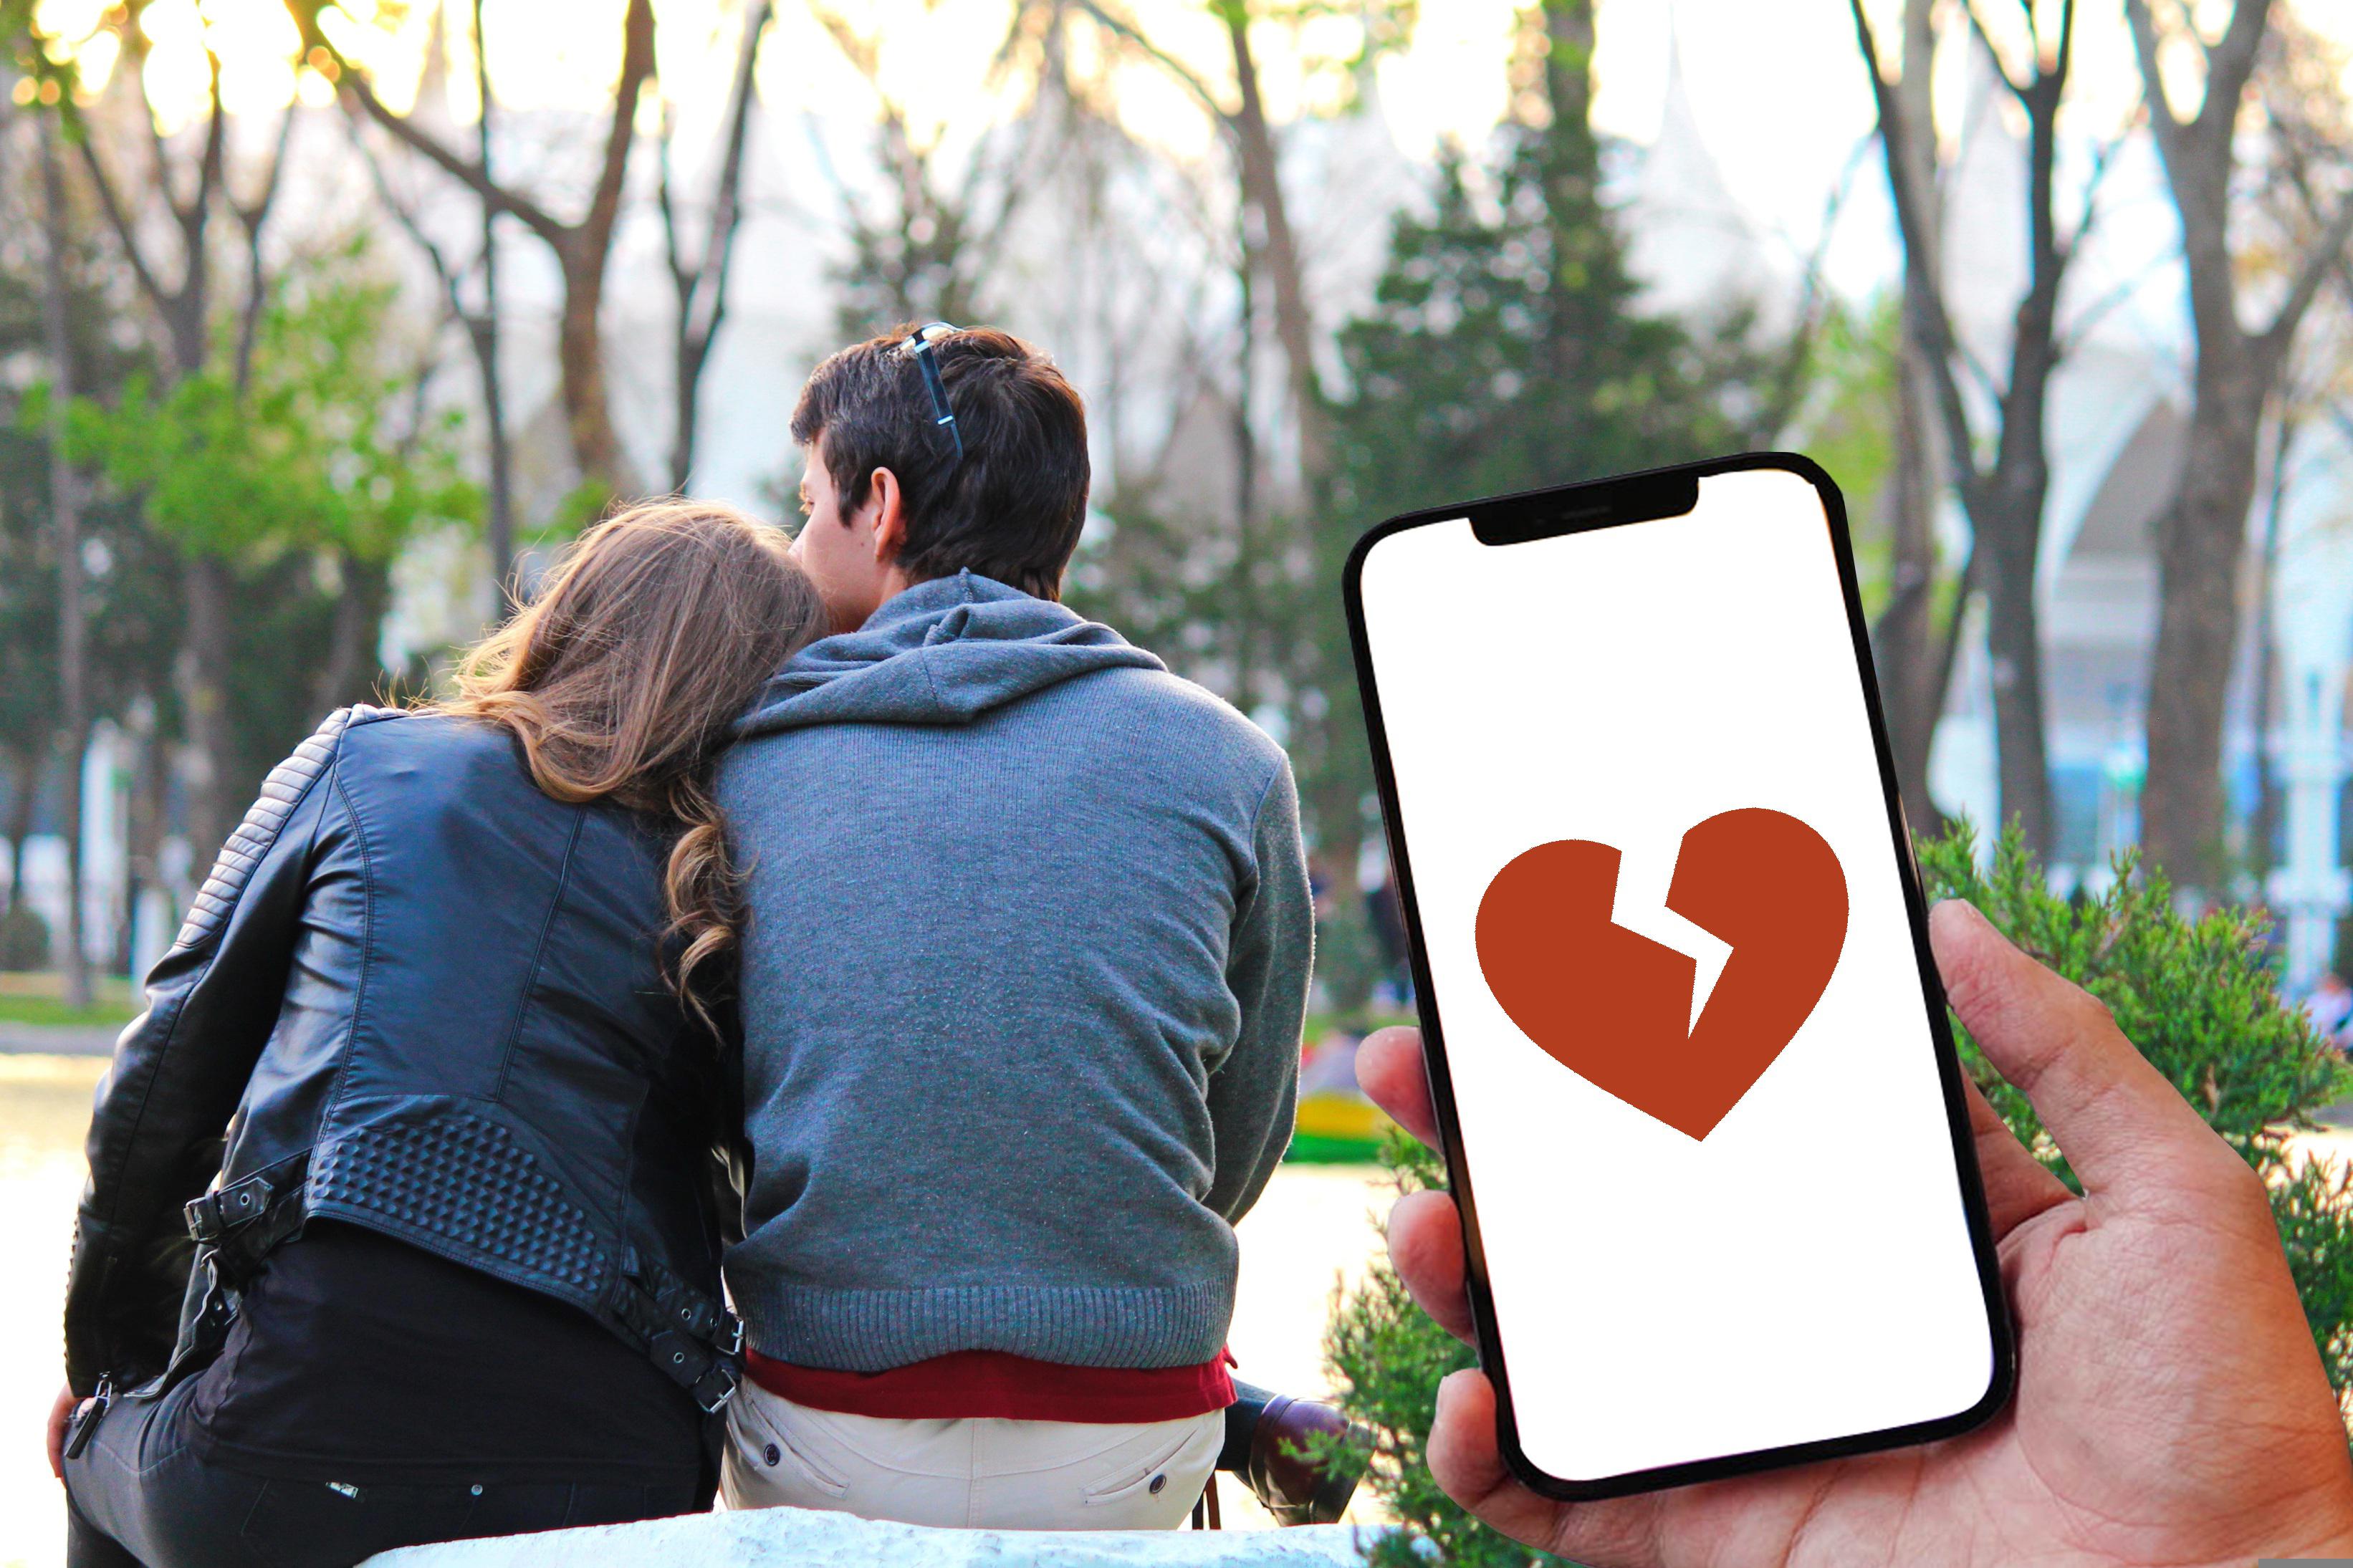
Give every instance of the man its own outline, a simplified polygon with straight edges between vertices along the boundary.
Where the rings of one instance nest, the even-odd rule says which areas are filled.
[[[933,328],[853,345],[818,367],[793,416],[793,437],[807,450],[797,558],[818,585],[837,634],[795,658],[741,725],[719,789],[748,882],[743,969],[746,1120],[754,1172],[728,1283],[749,1328],[751,1382],[735,1404],[725,1489],[736,1504],[793,1502],[921,1523],[1038,1528],[1174,1526],[1198,1496],[1224,1442],[1236,1222],[1256,1199],[1289,1142],[1313,925],[1292,775],[1282,750],[1232,709],[1057,600],[1084,520],[1090,474],[1082,401],[1047,359],[1003,332]]]

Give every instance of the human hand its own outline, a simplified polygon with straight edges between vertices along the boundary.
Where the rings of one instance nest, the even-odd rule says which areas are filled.
[[[53,1475],[63,1481],[64,1447],[68,1431],[74,1414],[83,1402],[76,1396],[70,1386],[60,1389],[48,1415],[47,1431],[47,1450]]]
[[[1477,1369],[1456,1372],[1441,1384],[1427,1452],[1431,1473],[1448,1494],[1501,1532],[1596,1568],[1738,1564],[2138,1564],[2245,1563],[2260,1556],[2353,1556],[2353,1474],[2346,1432],[2306,1326],[2260,1180],[2122,1036],[2103,1004],[2018,951],[1970,905],[1948,900],[1931,911],[1931,937],[1950,1002],[1992,1065],[2029,1098],[2085,1187],[2076,1198],[2020,1144],[1972,1085],[1968,1090],[1977,1150],[2019,1343],[2020,1384],[2009,1406],[1982,1428],[1941,1443],[1607,1501],[1568,1505],[1540,1498],[1514,1480],[1497,1450],[1494,1389]],[[1387,1232],[1396,1269],[1425,1310],[1457,1336],[1472,1338],[1461,1230],[1451,1196],[1425,1191],[1398,1203]],[[1399,1027],[1371,1036],[1358,1052],[1357,1075],[1367,1092],[1415,1136],[1437,1142],[1418,1031]]]

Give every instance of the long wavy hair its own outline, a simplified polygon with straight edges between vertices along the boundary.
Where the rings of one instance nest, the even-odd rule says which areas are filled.
[[[735,946],[742,921],[741,884],[712,790],[712,773],[729,723],[792,652],[823,628],[823,613],[815,586],[786,556],[784,536],[720,504],[668,500],[635,506],[589,529],[565,553],[533,602],[465,654],[458,668],[454,695],[436,710],[501,724],[518,738],[537,787],[562,803],[610,801],[663,821],[674,834],[663,878],[669,923],[662,934],[663,972],[674,994],[707,1027],[733,966],[713,963]]]

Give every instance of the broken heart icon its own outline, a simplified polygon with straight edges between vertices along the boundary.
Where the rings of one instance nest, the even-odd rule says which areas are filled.
[[[1694,958],[1611,921],[1621,851],[1586,839],[1548,842],[1520,854],[1498,871],[1481,900],[1474,929],[1480,965],[1494,996],[1515,1025],[1552,1058],[1605,1091],[1697,1140],[1704,1139],[1776,1060],[1819,1003],[1842,952],[1850,910],[1845,877],[1833,850],[1811,826],[1782,812],[1753,807],[1713,816],[1683,834],[1665,906],[1730,945],[1731,954],[1698,1019],[1690,1018],[1696,969]]]

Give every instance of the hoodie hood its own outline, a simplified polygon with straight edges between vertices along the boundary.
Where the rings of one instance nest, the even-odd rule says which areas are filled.
[[[916,585],[887,601],[860,629],[816,641],[793,658],[733,727],[737,739],[832,721],[958,725],[1047,688],[1102,670],[1126,668],[1162,670],[1162,661],[1103,625],[1086,620],[1067,608],[967,571]]]

